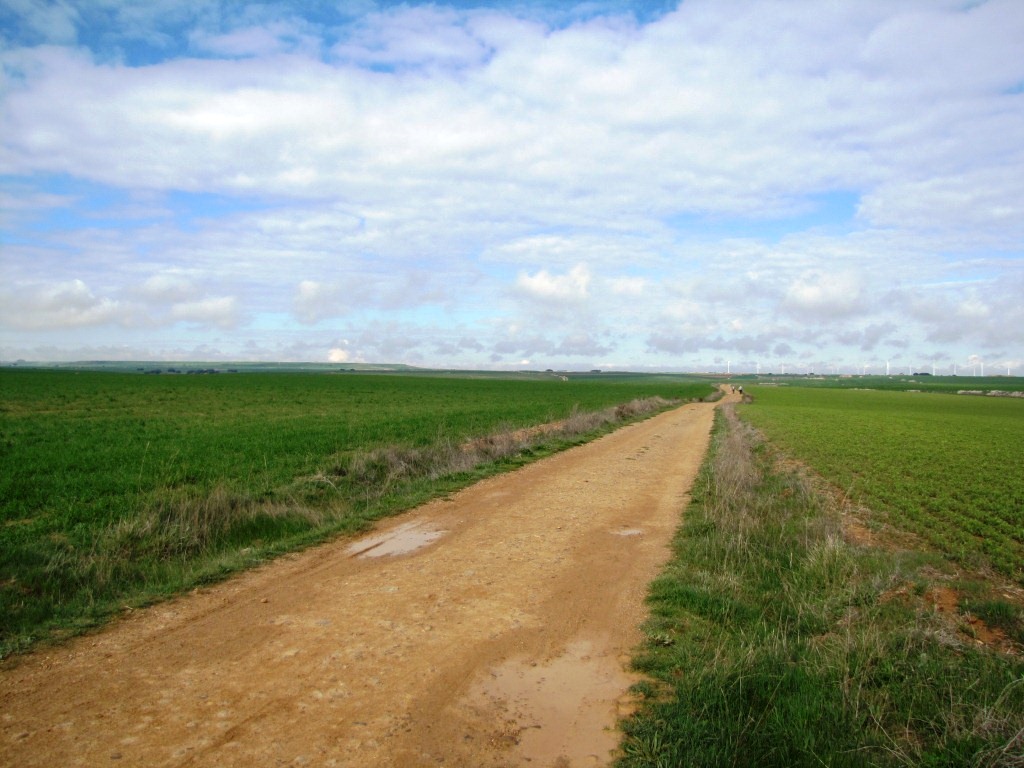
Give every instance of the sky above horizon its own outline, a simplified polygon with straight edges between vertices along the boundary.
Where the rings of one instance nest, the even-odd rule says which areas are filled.
[[[943,0],[588,2],[245,2],[202,0],[6,0],[0,11],[0,360],[241,360],[405,363],[427,367],[860,372],[1024,372],[1024,2]]]

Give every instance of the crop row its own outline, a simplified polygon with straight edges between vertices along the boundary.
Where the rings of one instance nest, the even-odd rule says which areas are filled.
[[[952,395],[850,390],[757,387],[753,404],[745,407],[742,414],[790,454],[808,463],[853,497],[888,519],[891,524],[918,534],[936,548],[970,565],[989,565],[1008,577],[1024,582],[1024,472],[1020,472],[1020,457],[1024,455],[1024,403],[1014,399],[964,397]]]

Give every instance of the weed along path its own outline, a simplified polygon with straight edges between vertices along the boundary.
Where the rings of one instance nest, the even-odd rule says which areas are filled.
[[[360,539],[330,543],[277,561],[227,582],[126,617],[100,633],[8,662],[0,668],[0,766],[519,766],[586,766],[607,764],[618,742],[615,721],[628,705],[628,655],[639,639],[647,585],[669,554],[667,548],[708,443],[714,405],[689,404],[393,518]]]

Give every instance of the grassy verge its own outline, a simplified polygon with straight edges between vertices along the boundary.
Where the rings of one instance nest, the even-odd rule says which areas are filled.
[[[912,550],[848,543],[841,514],[816,493],[800,471],[783,469],[771,449],[727,408],[720,414],[710,455],[695,486],[693,500],[674,542],[674,558],[651,587],[648,638],[634,664],[650,678],[636,687],[643,700],[637,713],[623,723],[625,733],[620,768],[647,766],[1024,766],[1024,657],[1006,632],[982,632],[977,616],[963,614],[968,599],[945,601],[942,596],[967,594],[962,575],[939,556]],[[1021,626],[1020,604],[996,598],[1010,631]],[[975,603],[986,604],[989,586],[974,580]],[[982,633],[992,645],[978,642]]]
[[[467,437],[465,431],[447,428],[437,421],[409,434],[409,440],[382,446],[379,440],[343,443],[335,450],[303,457],[305,471],[268,480],[269,473],[254,475],[256,482],[242,482],[226,471],[203,482],[161,482],[150,492],[131,494],[120,512],[111,516],[103,497],[84,496],[99,508],[90,515],[72,498],[48,502],[47,510],[59,506],[52,525],[44,515],[9,514],[0,531],[6,544],[0,554],[0,657],[95,627],[124,608],[141,606],[219,578],[283,552],[300,548],[335,535],[360,531],[374,520],[593,437],[622,424],[665,409],[672,401],[651,395],[601,410],[575,411],[548,428],[508,427]],[[120,487],[134,488],[143,469],[131,469],[124,479],[111,483],[110,499]],[[77,489],[91,478],[86,472],[77,482],[72,473],[65,481]],[[145,466],[147,453],[136,456],[137,467]],[[198,458],[188,471],[202,472]]]

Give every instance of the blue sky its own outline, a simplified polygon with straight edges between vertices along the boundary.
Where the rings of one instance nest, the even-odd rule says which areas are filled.
[[[934,0],[598,2],[213,2],[209,0],[8,0],[0,10],[0,360],[161,359],[399,362],[435,367],[791,371],[981,371],[1024,370],[1024,2]]]

